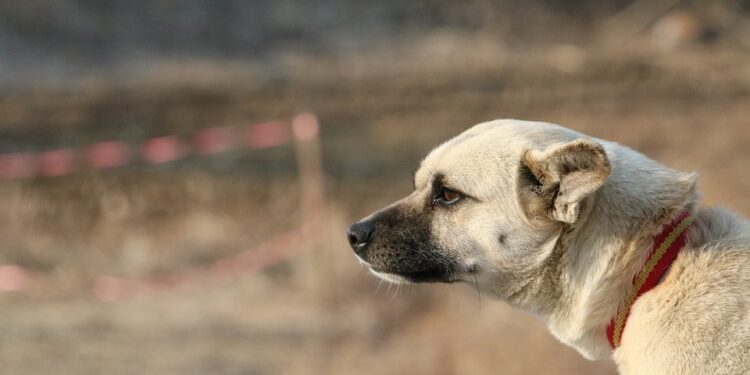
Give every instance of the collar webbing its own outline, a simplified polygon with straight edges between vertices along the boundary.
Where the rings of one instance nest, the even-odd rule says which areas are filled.
[[[621,339],[632,305],[641,295],[655,287],[659,282],[679,253],[685,246],[689,227],[695,219],[686,211],[680,214],[675,220],[663,228],[662,232],[654,237],[652,248],[641,269],[636,275],[633,281],[633,288],[625,303],[607,327],[607,336],[612,348],[616,349],[620,344]]]

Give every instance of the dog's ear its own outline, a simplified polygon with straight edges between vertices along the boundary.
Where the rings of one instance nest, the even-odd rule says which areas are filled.
[[[519,198],[524,209],[530,217],[546,216],[565,223],[574,223],[577,219],[582,201],[598,189],[607,179],[611,170],[610,164],[604,148],[599,144],[589,139],[579,139],[569,143],[552,146],[543,151],[535,150],[526,150],[522,156],[518,181]]]

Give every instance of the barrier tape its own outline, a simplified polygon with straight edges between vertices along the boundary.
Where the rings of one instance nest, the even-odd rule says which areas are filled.
[[[107,275],[96,277],[90,290],[94,297],[103,302],[118,302],[134,298],[147,292],[162,292],[179,289],[181,290],[225,282],[242,275],[252,275],[291,258],[310,246],[310,239],[318,232],[313,229],[314,225],[307,225],[300,228],[283,233],[255,247],[216,261],[208,266],[178,270],[169,274],[152,277],[122,277]],[[30,290],[32,284],[42,282],[45,277],[27,268],[13,264],[2,264],[0,268],[0,293],[20,293]]]
[[[91,289],[92,294],[98,299],[104,302],[117,302],[133,298],[141,294],[149,292],[163,292],[178,289],[185,289],[225,282],[242,275],[251,275],[291,258],[299,253],[310,245],[310,239],[317,231],[311,229],[313,225],[308,225],[279,235],[253,248],[223,259],[218,260],[208,266],[180,270],[170,274],[156,277],[136,278],[129,278],[110,276],[97,277]],[[11,282],[10,286],[18,285]]]
[[[288,121],[272,121],[274,122],[256,123],[238,127],[208,127],[196,131],[192,137],[187,139],[173,135],[167,135],[150,138],[135,146],[119,140],[98,142],[81,148],[62,148],[35,153],[23,152],[0,154],[0,180],[24,178],[36,176],[53,177],[70,174],[85,168],[97,170],[117,168],[138,162],[150,164],[158,164],[176,161],[191,155],[209,155],[221,153],[241,148],[252,149],[264,149],[279,146],[290,142],[294,136]],[[312,132],[316,138],[318,132],[317,121],[314,126],[303,126],[302,134]],[[303,114],[294,119],[298,123],[311,114]]]
[[[211,127],[198,130],[190,140],[171,135],[149,138],[136,148],[121,141],[96,142],[80,151],[65,148],[45,151],[38,153],[20,153],[0,154],[0,180],[37,176],[59,176],[75,172],[82,163],[92,169],[110,169],[130,164],[139,159],[147,163],[156,164],[178,160],[192,154],[215,154],[243,147],[254,149],[264,149],[288,143],[294,139],[305,142],[316,140],[319,136],[319,122],[313,114],[303,113],[295,117],[290,123],[282,121],[253,124],[241,128],[233,127]],[[128,299],[148,291],[162,291],[227,280],[236,276],[256,273],[290,258],[311,247],[319,237],[319,224],[326,221],[319,217],[313,217],[300,227],[273,238],[253,248],[229,257],[221,259],[206,267],[186,269],[158,277],[126,278],[108,275],[96,277],[90,292],[99,300],[105,302],[116,302]],[[15,264],[0,265],[0,292],[16,293],[29,291],[30,285],[43,279],[42,275]],[[323,202],[317,202],[320,206],[316,216],[325,214]]]

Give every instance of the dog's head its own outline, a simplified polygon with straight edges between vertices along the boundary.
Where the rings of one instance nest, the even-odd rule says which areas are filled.
[[[547,259],[564,225],[576,222],[591,200],[596,190],[607,180],[610,170],[607,155],[600,144],[577,133],[554,125],[514,121],[496,121],[476,126],[433,150],[422,162],[414,177],[415,190],[408,196],[349,227],[348,239],[357,256],[379,277],[394,282],[445,282],[464,281],[475,283],[499,297],[506,297],[513,292],[519,278],[527,277]]]

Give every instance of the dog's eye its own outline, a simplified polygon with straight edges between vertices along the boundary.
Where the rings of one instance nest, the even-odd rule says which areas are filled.
[[[446,188],[442,188],[435,200],[435,202],[439,203],[443,205],[450,205],[455,203],[459,201],[463,198],[462,194],[456,191]]]

